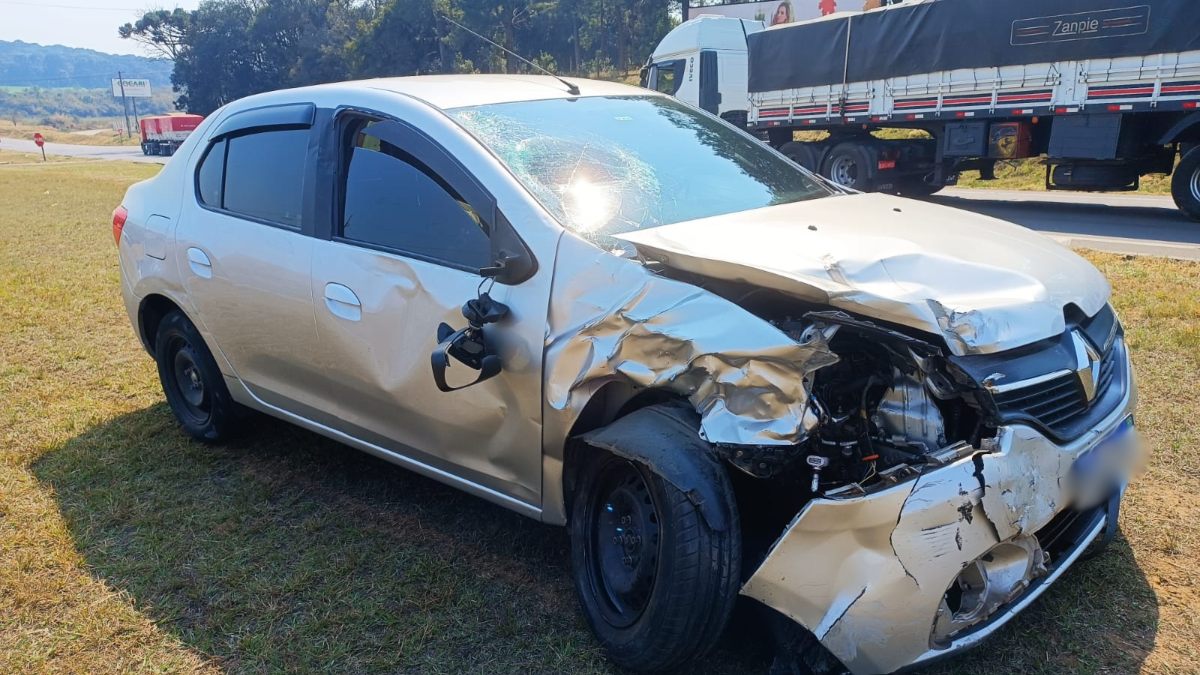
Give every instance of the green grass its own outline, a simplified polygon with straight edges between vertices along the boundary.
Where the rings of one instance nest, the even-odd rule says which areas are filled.
[[[988,181],[979,180],[979,171],[966,171],[960,177],[959,187],[970,188],[1019,190],[1045,190],[1045,166],[1039,158],[997,163],[995,172],[996,180]],[[1148,175],[1141,178],[1139,190],[1132,194],[1171,195],[1171,177],[1162,175]]]
[[[330,671],[345,672],[611,672],[578,612],[569,579],[568,542],[565,534],[285,424],[262,419],[249,436],[231,445],[210,448],[184,439],[163,402],[152,363],[140,348],[121,306],[109,215],[130,182],[153,175],[157,166],[91,162],[40,166],[0,165],[0,673],[220,672]],[[1082,564],[987,646],[928,673],[1194,673],[1200,642],[1196,613],[1200,467],[1195,402],[1200,396],[1200,264],[1094,255],[1117,289],[1116,302],[1129,329],[1144,393],[1138,419],[1156,449],[1149,473],[1132,486],[1122,518],[1123,534],[1108,555]],[[769,663],[762,633],[741,616],[702,671],[763,671]]]

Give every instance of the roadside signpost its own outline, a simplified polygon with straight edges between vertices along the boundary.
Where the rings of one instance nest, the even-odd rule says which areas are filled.
[[[46,156],[44,146],[44,137],[40,132],[36,132],[33,137],[35,144],[41,149],[43,161],[46,161]]]
[[[148,79],[140,78],[125,78],[119,70],[118,77],[112,80],[112,89],[114,97],[118,96],[122,99],[123,109],[125,117],[127,137],[132,138],[132,129],[129,119],[129,108],[128,99],[133,99],[134,121],[138,118],[136,103],[136,98],[148,98],[152,96],[150,83]]]
[[[112,79],[112,87],[114,96],[124,96],[130,98],[148,98],[152,96],[150,81],[146,79],[136,78],[126,78],[120,77]]]

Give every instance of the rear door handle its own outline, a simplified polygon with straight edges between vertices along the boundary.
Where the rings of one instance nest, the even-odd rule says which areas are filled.
[[[193,273],[202,278],[209,279],[213,277],[212,264],[207,254],[203,251],[194,247],[188,247],[187,252],[188,264]]]
[[[355,293],[349,288],[341,284],[331,282],[326,284],[324,293],[325,303],[328,310],[337,317],[351,321],[360,321],[362,310],[361,302]]]

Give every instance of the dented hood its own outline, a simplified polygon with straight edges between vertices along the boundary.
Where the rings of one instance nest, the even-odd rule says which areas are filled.
[[[856,194],[807,201],[664,226],[621,235],[645,256],[671,267],[718,279],[741,281],[943,336],[949,349],[957,355],[999,352],[1063,333],[1065,329],[1064,307],[1073,303],[1091,317],[1107,303],[1111,288],[1097,269],[1070,250],[1033,231],[1000,220],[960,210],[877,194]]]

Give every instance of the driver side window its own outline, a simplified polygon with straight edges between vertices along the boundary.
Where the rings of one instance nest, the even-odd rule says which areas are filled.
[[[686,61],[680,60],[674,60],[653,64],[650,78],[651,88],[663,94],[674,95],[682,83],[681,76]]]
[[[346,155],[348,162],[344,173],[342,217],[338,234],[343,239],[417,258],[477,270],[489,265],[491,258],[490,242],[480,217],[465,200],[427,166],[398,148],[369,134],[370,122],[348,132],[353,142]]]

